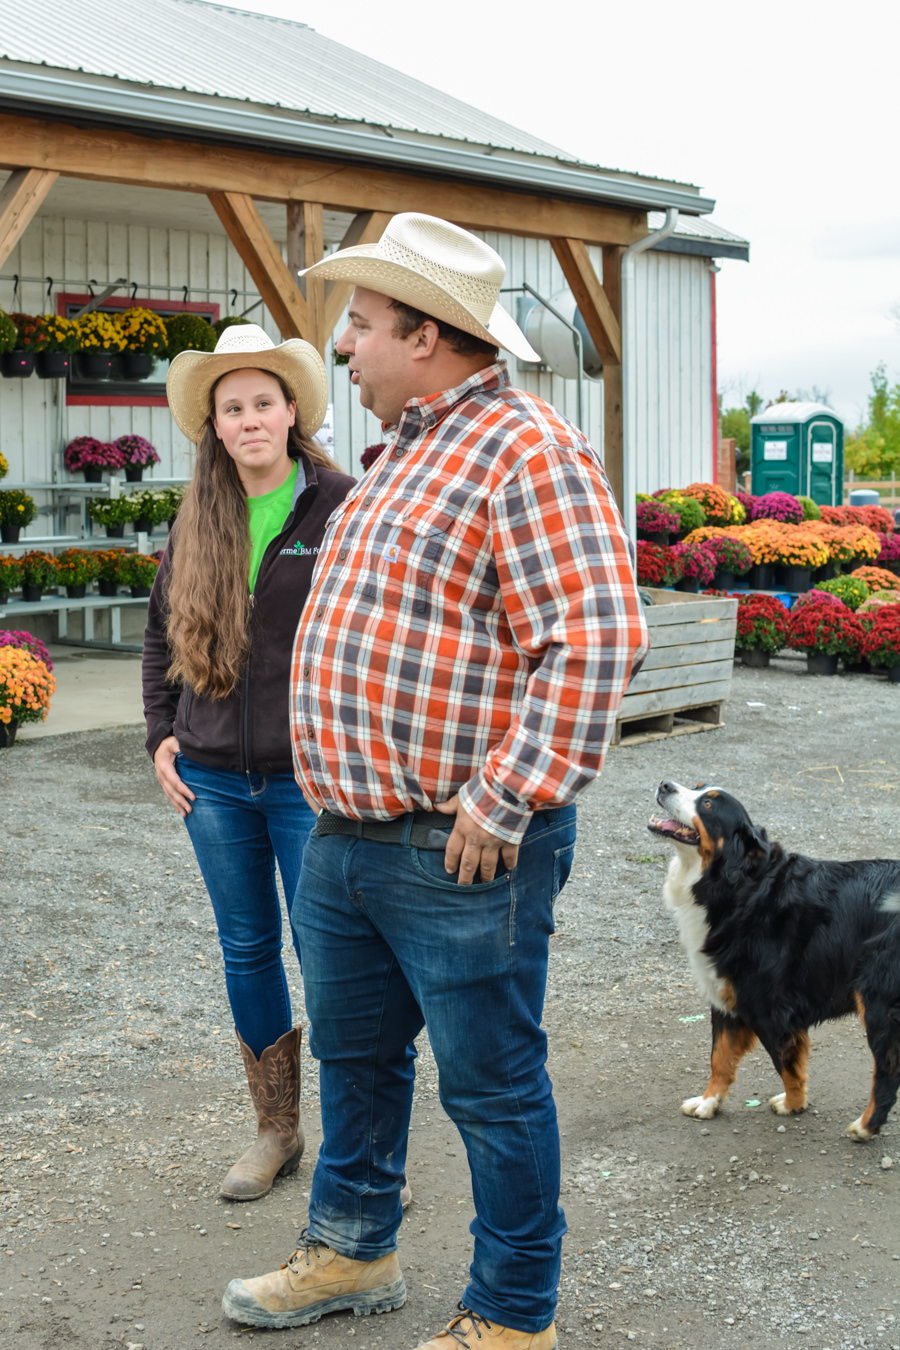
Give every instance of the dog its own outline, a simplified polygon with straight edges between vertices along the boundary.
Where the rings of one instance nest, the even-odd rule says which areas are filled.
[[[680,1107],[684,1114],[706,1120],[718,1113],[736,1077],[740,1060],[759,1042],[768,1053],[785,1089],[769,1101],[779,1116],[803,1111],[807,1105],[809,1026],[858,1012],[874,1059],[874,1076],[869,1104],[846,1132],[862,1142],[878,1133],[895,1102],[900,1088],[900,862],[887,860],[825,861],[787,852],[752,822],[741,802],[718,787],[701,785],[694,789],[663,780],[655,798],[664,815],[651,817],[649,830],[676,846],[663,889],[664,904],[674,913],[698,990],[711,1004],[712,1037],[711,1074],[703,1095],[686,1099]]]

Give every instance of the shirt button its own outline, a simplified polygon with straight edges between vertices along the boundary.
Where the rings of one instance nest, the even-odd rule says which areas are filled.
[[[341,549],[338,555],[338,559],[341,561],[345,560],[348,555],[348,549]]]
[[[369,495],[364,498],[362,504],[363,507],[369,507],[374,503],[375,499],[374,495]]]
[[[307,665],[303,667],[303,673],[304,677],[308,677],[311,672],[311,666]]]
[[[406,451],[402,448],[397,448],[395,451],[395,457],[399,459],[405,455]]]
[[[314,728],[308,726],[307,734],[309,740],[316,740]]]
[[[316,618],[321,618],[324,614],[324,607],[321,606],[316,609]]]

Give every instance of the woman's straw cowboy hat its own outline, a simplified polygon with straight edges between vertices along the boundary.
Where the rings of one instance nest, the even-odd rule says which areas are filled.
[[[520,329],[497,301],[506,271],[504,261],[489,245],[460,227],[433,216],[412,212],[394,215],[378,243],[344,248],[299,273],[352,283],[379,292],[507,350],[526,362],[541,360]]]
[[[214,352],[183,351],[173,359],[167,377],[167,392],[170,409],[178,426],[193,444],[197,442],[210,411],[210,393],[215,382],[226,373],[245,368],[261,369],[280,377],[289,389],[296,406],[300,425],[305,434],[312,435],[321,427],[326,413],[328,398],[327,376],[323,360],[312,344],[300,339],[290,339],[276,346],[260,326],[253,324],[234,324],[225,329],[218,341]]]

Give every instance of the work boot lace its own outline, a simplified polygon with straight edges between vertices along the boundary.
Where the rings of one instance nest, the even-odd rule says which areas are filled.
[[[445,1334],[455,1340],[465,1350],[471,1350],[470,1341],[464,1338],[474,1333],[478,1340],[483,1340],[479,1325],[484,1326],[487,1330],[491,1330],[492,1324],[486,1319],[459,1303],[459,1315],[453,1319],[445,1330]],[[471,1325],[463,1332],[462,1323],[468,1319]]]
[[[319,1259],[319,1247],[328,1247],[324,1242],[310,1237],[307,1229],[303,1229],[298,1236],[298,1247],[287,1260],[286,1265],[294,1268],[302,1258],[308,1268],[312,1263],[310,1257],[311,1252],[315,1259]]]

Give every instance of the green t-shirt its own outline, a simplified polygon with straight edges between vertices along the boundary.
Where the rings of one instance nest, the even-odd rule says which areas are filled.
[[[270,493],[248,498],[249,526],[251,545],[249,572],[249,588],[252,594],[255,587],[262,559],[267,547],[283,528],[291,510],[297,476],[297,463],[295,460],[284,483]]]

